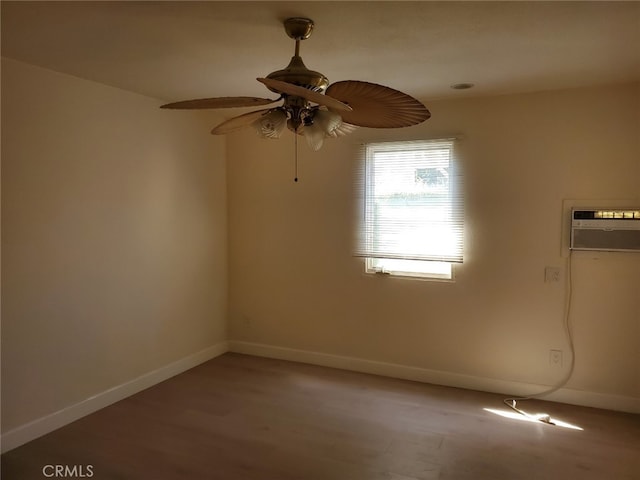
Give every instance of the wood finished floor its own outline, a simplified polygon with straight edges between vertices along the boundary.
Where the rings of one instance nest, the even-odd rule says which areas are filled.
[[[522,408],[532,412],[544,411],[554,418],[582,427],[582,431],[506,418],[483,409],[507,410],[500,395],[422,384],[302,364],[229,353],[2,455],[2,480],[44,479],[42,468],[49,464],[92,466],[93,479],[172,480],[176,479],[273,480],[420,480],[442,479],[505,480],[527,479],[636,480],[640,478],[640,416],[538,401],[524,402]]]

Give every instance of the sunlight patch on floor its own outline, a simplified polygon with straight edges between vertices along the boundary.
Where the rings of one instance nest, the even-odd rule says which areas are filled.
[[[546,414],[534,414],[527,416],[521,414],[514,411],[488,408],[484,408],[485,411],[504,417],[516,420],[534,423],[545,423],[560,427],[582,431],[583,428],[551,417],[548,422],[539,419]]]

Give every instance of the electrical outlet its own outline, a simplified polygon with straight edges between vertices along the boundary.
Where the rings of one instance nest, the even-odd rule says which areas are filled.
[[[550,350],[549,357],[549,362],[551,366],[556,367],[562,367],[563,363],[563,354],[562,350]]]
[[[560,281],[561,275],[561,269],[557,267],[545,267],[545,283],[561,282]]]

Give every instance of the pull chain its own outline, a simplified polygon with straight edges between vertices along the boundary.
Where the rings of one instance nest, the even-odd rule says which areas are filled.
[[[294,182],[298,182],[298,133],[294,131],[294,145],[295,153],[294,151],[295,163],[295,173]]]

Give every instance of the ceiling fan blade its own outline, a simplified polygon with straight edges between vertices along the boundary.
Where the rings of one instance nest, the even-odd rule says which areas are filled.
[[[336,99],[323,94],[315,92],[306,88],[278,80],[267,78],[257,78],[257,80],[265,85],[269,88],[280,93],[300,97],[317,104],[325,106],[337,112],[351,111],[351,107]]]
[[[248,126],[272,110],[273,109],[264,109],[260,110],[254,111],[238,116],[234,117],[218,125],[211,130],[211,134],[217,135],[230,133]]]
[[[252,107],[266,105],[278,101],[279,99],[274,100],[263,98],[239,96],[241,97],[222,97],[198,99],[182,101],[162,105],[160,108],[169,109],[208,109],[223,108],[246,107]]]
[[[326,94],[351,106],[353,111],[339,112],[345,122],[358,126],[376,128],[399,128],[418,124],[430,118],[430,113],[424,105],[413,97],[392,88],[367,82],[350,80],[337,82],[328,87]]]

